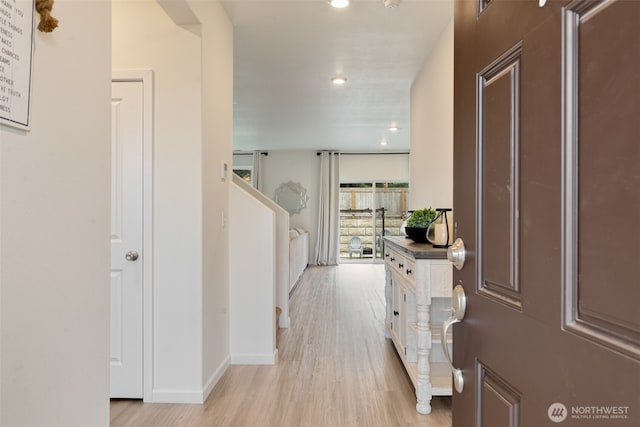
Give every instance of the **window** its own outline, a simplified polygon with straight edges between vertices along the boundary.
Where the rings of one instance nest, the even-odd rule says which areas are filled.
[[[242,167],[233,167],[233,172],[241,178],[250,184],[254,183],[253,182],[252,177],[252,168]]]
[[[233,172],[248,183],[254,185],[254,153],[234,153],[232,166]]]

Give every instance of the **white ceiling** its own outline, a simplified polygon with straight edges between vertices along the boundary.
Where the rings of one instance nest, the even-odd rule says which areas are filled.
[[[251,1],[245,0],[226,0],[222,2],[234,25],[234,150],[329,149],[352,151],[409,150],[409,109],[411,84],[436,40],[453,15],[452,0],[405,0],[395,9],[386,8],[381,0],[353,0],[347,9],[334,9],[324,0]],[[333,87],[330,80],[333,75],[345,75],[348,80],[344,87]],[[393,123],[401,129],[393,134],[388,129]],[[379,145],[383,137],[389,143],[385,146]]]

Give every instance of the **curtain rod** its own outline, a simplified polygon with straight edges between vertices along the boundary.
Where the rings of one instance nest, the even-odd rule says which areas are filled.
[[[254,150],[256,151],[245,151],[235,150],[231,152],[234,155],[252,155],[256,152],[258,152],[258,153],[266,156],[270,155],[268,151]]]
[[[386,155],[395,154],[410,154],[410,152],[408,151],[402,151],[380,152],[346,152],[336,151],[334,152],[340,155]],[[316,153],[318,156],[321,154],[321,150]],[[332,151],[330,150],[322,150],[325,151]]]

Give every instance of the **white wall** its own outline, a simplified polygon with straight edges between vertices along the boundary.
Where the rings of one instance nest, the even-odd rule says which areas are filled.
[[[154,140],[153,155],[154,219],[153,348],[153,401],[175,399],[177,394],[196,392],[201,385],[201,298],[202,276],[201,248],[202,244],[201,191],[201,95],[200,36],[177,26],[155,1],[142,1],[117,1],[113,3],[113,68],[118,70],[135,69],[152,69],[154,73]]]
[[[4,333],[2,326],[2,306],[3,302],[2,297],[3,271],[2,267],[3,263],[2,251],[4,246],[2,228],[2,218],[4,210],[3,211],[1,201],[3,200],[2,195],[3,195],[2,188],[2,179],[0,179],[0,427],[3,425],[3,411],[2,409],[4,405],[2,392],[4,383],[3,380],[3,349],[2,342]],[[4,146],[2,142],[2,134],[0,131],[0,178],[2,178],[2,158],[3,158],[2,154]]]
[[[275,234],[276,291],[276,306],[282,309],[278,325],[282,328],[287,328],[290,326],[289,305],[290,277],[289,253],[290,249],[289,228],[290,214],[271,199],[238,176],[233,174],[233,183],[237,185],[242,189],[274,212],[276,225]],[[230,243],[230,253],[235,248],[242,248],[246,247],[246,242],[231,233],[234,237]],[[254,252],[255,257],[261,257],[262,253]],[[251,262],[251,258],[245,257],[245,260]],[[233,286],[233,282],[230,282],[230,286]]]
[[[230,188],[230,208],[229,229],[235,244],[230,245],[230,304],[231,308],[230,321],[230,342],[231,362],[235,364],[274,364],[277,357],[275,330],[276,268],[276,220],[274,211],[233,182]]]
[[[229,364],[229,260],[228,255],[229,235],[227,226],[222,224],[222,216],[229,219],[228,204],[228,195],[232,171],[233,77],[233,27],[218,1],[190,1],[189,3],[201,22],[202,86],[202,154],[201,158],[202,176],[202,282],[202,355],[203,359],[202,380],[206,397]],[[228,164],[228,178],[223,182],[220,177],[221,162]]]
[[[232,26],[218,2],[177,1],[171,11],[188,10],[187,16],[195,16],[199,22],[178,26],[155,0],[118,0],[113,3],[113,69],[151,69],[154,73],[154,122],[153,185],[154,189],[153,356],[152,396],[145,395],[145,401],[198,402],[203,400],[227,366],[229,350],[227,229],[223,227],[222,218],[227,216],[228,182],[222,182],[219,173],[221,161],[231,164],[232,88]]]
[[[409,170],[409,154],[393,154],[344,154],[340,155],[340,182],[376,181],[380,182],[391,181],[408,181],[410,177]]]
[[[0,127],[0,169],[1,173],[0,234],[1,350],[1,407],[0,424],[7,427],[22,426],[109,426],[109,219],[110,187],[111,5],[109,1],[60,0],[55,3],[53,14],[60,22],[60,27],[48,35],[36,31],[31,100],[31,131],[26,132]]]
[[[310,260],[315,259],[315,246],[317,237],[318,205],[320,158],[316,155],[317,151],[305,151],[270,151],[267,157],[263,155],[261,164],[263,184],[263,193],[273,199],[275,195],[275,191],[281,183],[285,183],[289,181],[298,182],[306,189],[309,197],[308,206],[298,214],[290,215],[290,226],[302,228],[310,232]]]
[[[410,165],[411,174],[410,189],[410,209],[418,209],[426,207],[452,207],[453,203],[453,19],[444,30],[418,75],[411,88],[411,132]]]

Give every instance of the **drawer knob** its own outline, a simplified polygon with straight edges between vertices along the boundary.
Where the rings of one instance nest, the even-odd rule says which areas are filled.
[[[404,264],[403,263],[399,263],[399,267],[401,270],[404,266]]]
[[[406,272],[407,276],[408,275],[412,274],[412,270],[411,269],[407,269]]]
[[[392,257],[391,256],[390,261],[394,262],[392,261],[395,261],[395,259],[396,258]]]
[[[399,314],[399,312],[394,310],[393,312],[394,316],[398,316]]]

